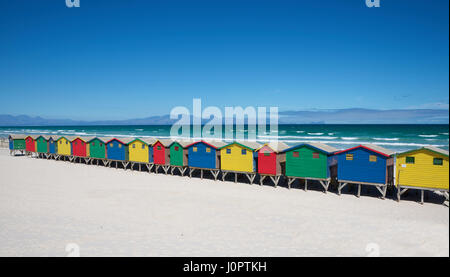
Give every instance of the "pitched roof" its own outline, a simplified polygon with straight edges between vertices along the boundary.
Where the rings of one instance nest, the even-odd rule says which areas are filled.
[[[54,139],[52,140],[56,140],[60,137],[56,135],[46,135],[43,137],[47,140]]]
[[[26,135],[20,134],[10,134],[9,137],[11,137],[13,139],[25,139],[26,137]]]
[[[70,141],[70,138],[65,136],[58,136],[56,139],[57,141],[63,138]]]
[[[446,151],[446,150],[431,146],[425,146],[424,148],[434,152],[436,152],[446,156],[449,156],[449,151]]]
[[[106,143],[107,143],[112,140],[114,139],[114,137],[104,136],[102,137],[97,137],[97,138]]]
[[[367,148],[371,149],[389,156],[393,155],[395,152],[389,149],[384,148],[378,145],[372,144],[365,144],[361,146],[363,146]]]
[[[157,140],[157,139],[150,137],[146,137],[148,138],[142,138],[141,140],[144,142],[148,145],[153,145]]]
[[[95,136],[93,137],[89,137],[91,138],[87,141],[88,143],[96,139],[97,139],[105,143],[106,143],[105,137],[99,137]]]
[[[254,151],[259,151],[261,149],[266,146],[270,148],[275,152],[278,153],[282,152],[288,148],[290,147],[286,144],[282,142],[269,142],[271,143],[266,143],[261,146],[257,149]]]
[[[261,144],[257,143],[258,142],[248,141],[233,141],[233,142],[226,144],[219,148],[225,148],[231,145],[236,144],[248,149],[252,150],[253,151],[261,147]]]
[[[332,154],[338,151],[339,150],[335,148],[326,144],[321,143],[317,142],[312,142],[310,143],[304,143],[297,145],[294,146],[284,150],[283,152],[285,152],[293,150],[299,148],[303,146],[307,146],[311,147],[320,151],[328,154]]]
[[[225,143],[221,141],[215,140],[202,140],[198,141],[195,141],[185,147],[188,148],[199,143],[203,143],[210,146],[211,147],[215,149],[218,149],[226,145],[225,144]]]
[[[343,153],[359,148],[363,148],[368,150],[382,155],[388,157],[394,154],[395,152],[391,150],[387,149],[377,145],[371,144],[363,144],[365,145],[361,145],[347,149],[340,151],[334,154],[339,154]]]
[[[108,143],[113,140],[116,140],[123,144],[127,145],[128,144],[136,138],[130,137],[113,137],[106,141],[108,142],[105,143]]]
[[[72,141],[78,138],[84,141],[85,142],[89,142],[91,140],[97,138],[94,136],[76,136],[76,138],[75,136],[73,140],[72,138]]]
[[[177,143],[181,145],[183,147],[181,148],[186,148],[191,144],[192,144],[193,141],[191,140],[174,140],[169,146],[173,145],[171,144]]]
[[[131,142],[136,138],[132,137],[121,137],[116,139],[125,144],[129,144]]]
[[[400,156],[403,155],[414,152],[425,149],[448,157],[449,155],[449,151],[444,150],[436,147],[430,146],[425,146],[420,148],[407,151],[400,153],[396,154]]]
[[[65,136],[65,138],[71,142],[77,138],[79,137],[75,136]]]
[[[158,141],[165,147],[167,147],[171,145],[173,141],[174,140],[168,139],[163,139],[159,140],[158,138],[157,142]],[[156,141],[155,143],[157,143]]]

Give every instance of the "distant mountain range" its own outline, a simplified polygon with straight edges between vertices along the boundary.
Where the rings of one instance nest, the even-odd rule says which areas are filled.
[[[318,110],[308,111],[287,111],[279,112],[279,124],[449,124],[449,111],[441,109],[409,109],[381,110],[354,108],[352,109]],[[170,119],[169,115],[154,116],[142,118],[119,120],[86,121],[66,119],[48,119],[37,116],[33,117],[25,115],[0,115],[0,126],[40,126],[95,125],[170,125],[177,121]]]

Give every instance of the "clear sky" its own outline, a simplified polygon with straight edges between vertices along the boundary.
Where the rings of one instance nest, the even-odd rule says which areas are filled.
[[[231,106],[277,106],[282,110],[327,109],[360,107],[381,109],[410,108],[448,108],[449,77],[449,0],[381,0],[381,8],[367,8],[364,0],[271,1],[257,0],[185,0],[181,1],[165,0],[154,1],[148,0],[81,0],[81,8],[67,8],[64,0],[32,1],[28,0],[0,1],[0,114],[23,114],[53,118],[92,119],[122,119],[167,114],[176,105],[191,107],[193,97],[201,98],[204,105]]]

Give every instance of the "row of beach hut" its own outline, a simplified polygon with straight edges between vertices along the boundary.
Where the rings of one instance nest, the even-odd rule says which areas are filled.
[[[202,140],[198,141],[145,138],[85,137],[30,135],[9,135],[10,154],[21,153],[44,158],[88,163],[127,168],[144,167],[155,172],[162,171],[167,174],[177,172],[183,176],[186,172],[190,177],[198,170],[202,179],[204,173],[210,173],[216,181],[221,173],[222,181],[229,175],[233,175],[236,182],[239,175],[245,175],[252,184],[258,175],[260,184],[267,178],[277,186],[281,178],[285,178],[289,189],[295,181],[300,180],[306,190],[309,182],[314,181],[320,184],[326,193],[331,183],[336,184],[339,195],[346,185],[356,185],[360,196],[362,186],[373,186],[385,197],[388,186],[396,186],[398,200],[408,189],[417,189],[421,191],[421,202],[423,202],[423,192],[427,190],[443,192],[448,200],[449,182],[449,155],[448,151],[433,147],[425,147],[398,154],[377,145],[362,145],[342,150],[320,143],[304,143],[290,147],[281,142],[275,142],[262,144],[246,141],[235,141],[230,143]]]

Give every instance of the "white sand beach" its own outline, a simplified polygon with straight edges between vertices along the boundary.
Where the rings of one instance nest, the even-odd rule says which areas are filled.
[[[77,244],[80,256],[365,256],[369,255],[392,256],[449,256],[449,208],[443,204],[429,203],[421,205],[413,201],[396,201],[365,196],[359,198],[349,194],[339,196],[334,193],[325,193],[280,187],[264,186],[153,174],[58,161],[9,156],[7,149],[0,149],[0,256],[67,256],[66,245]]]

